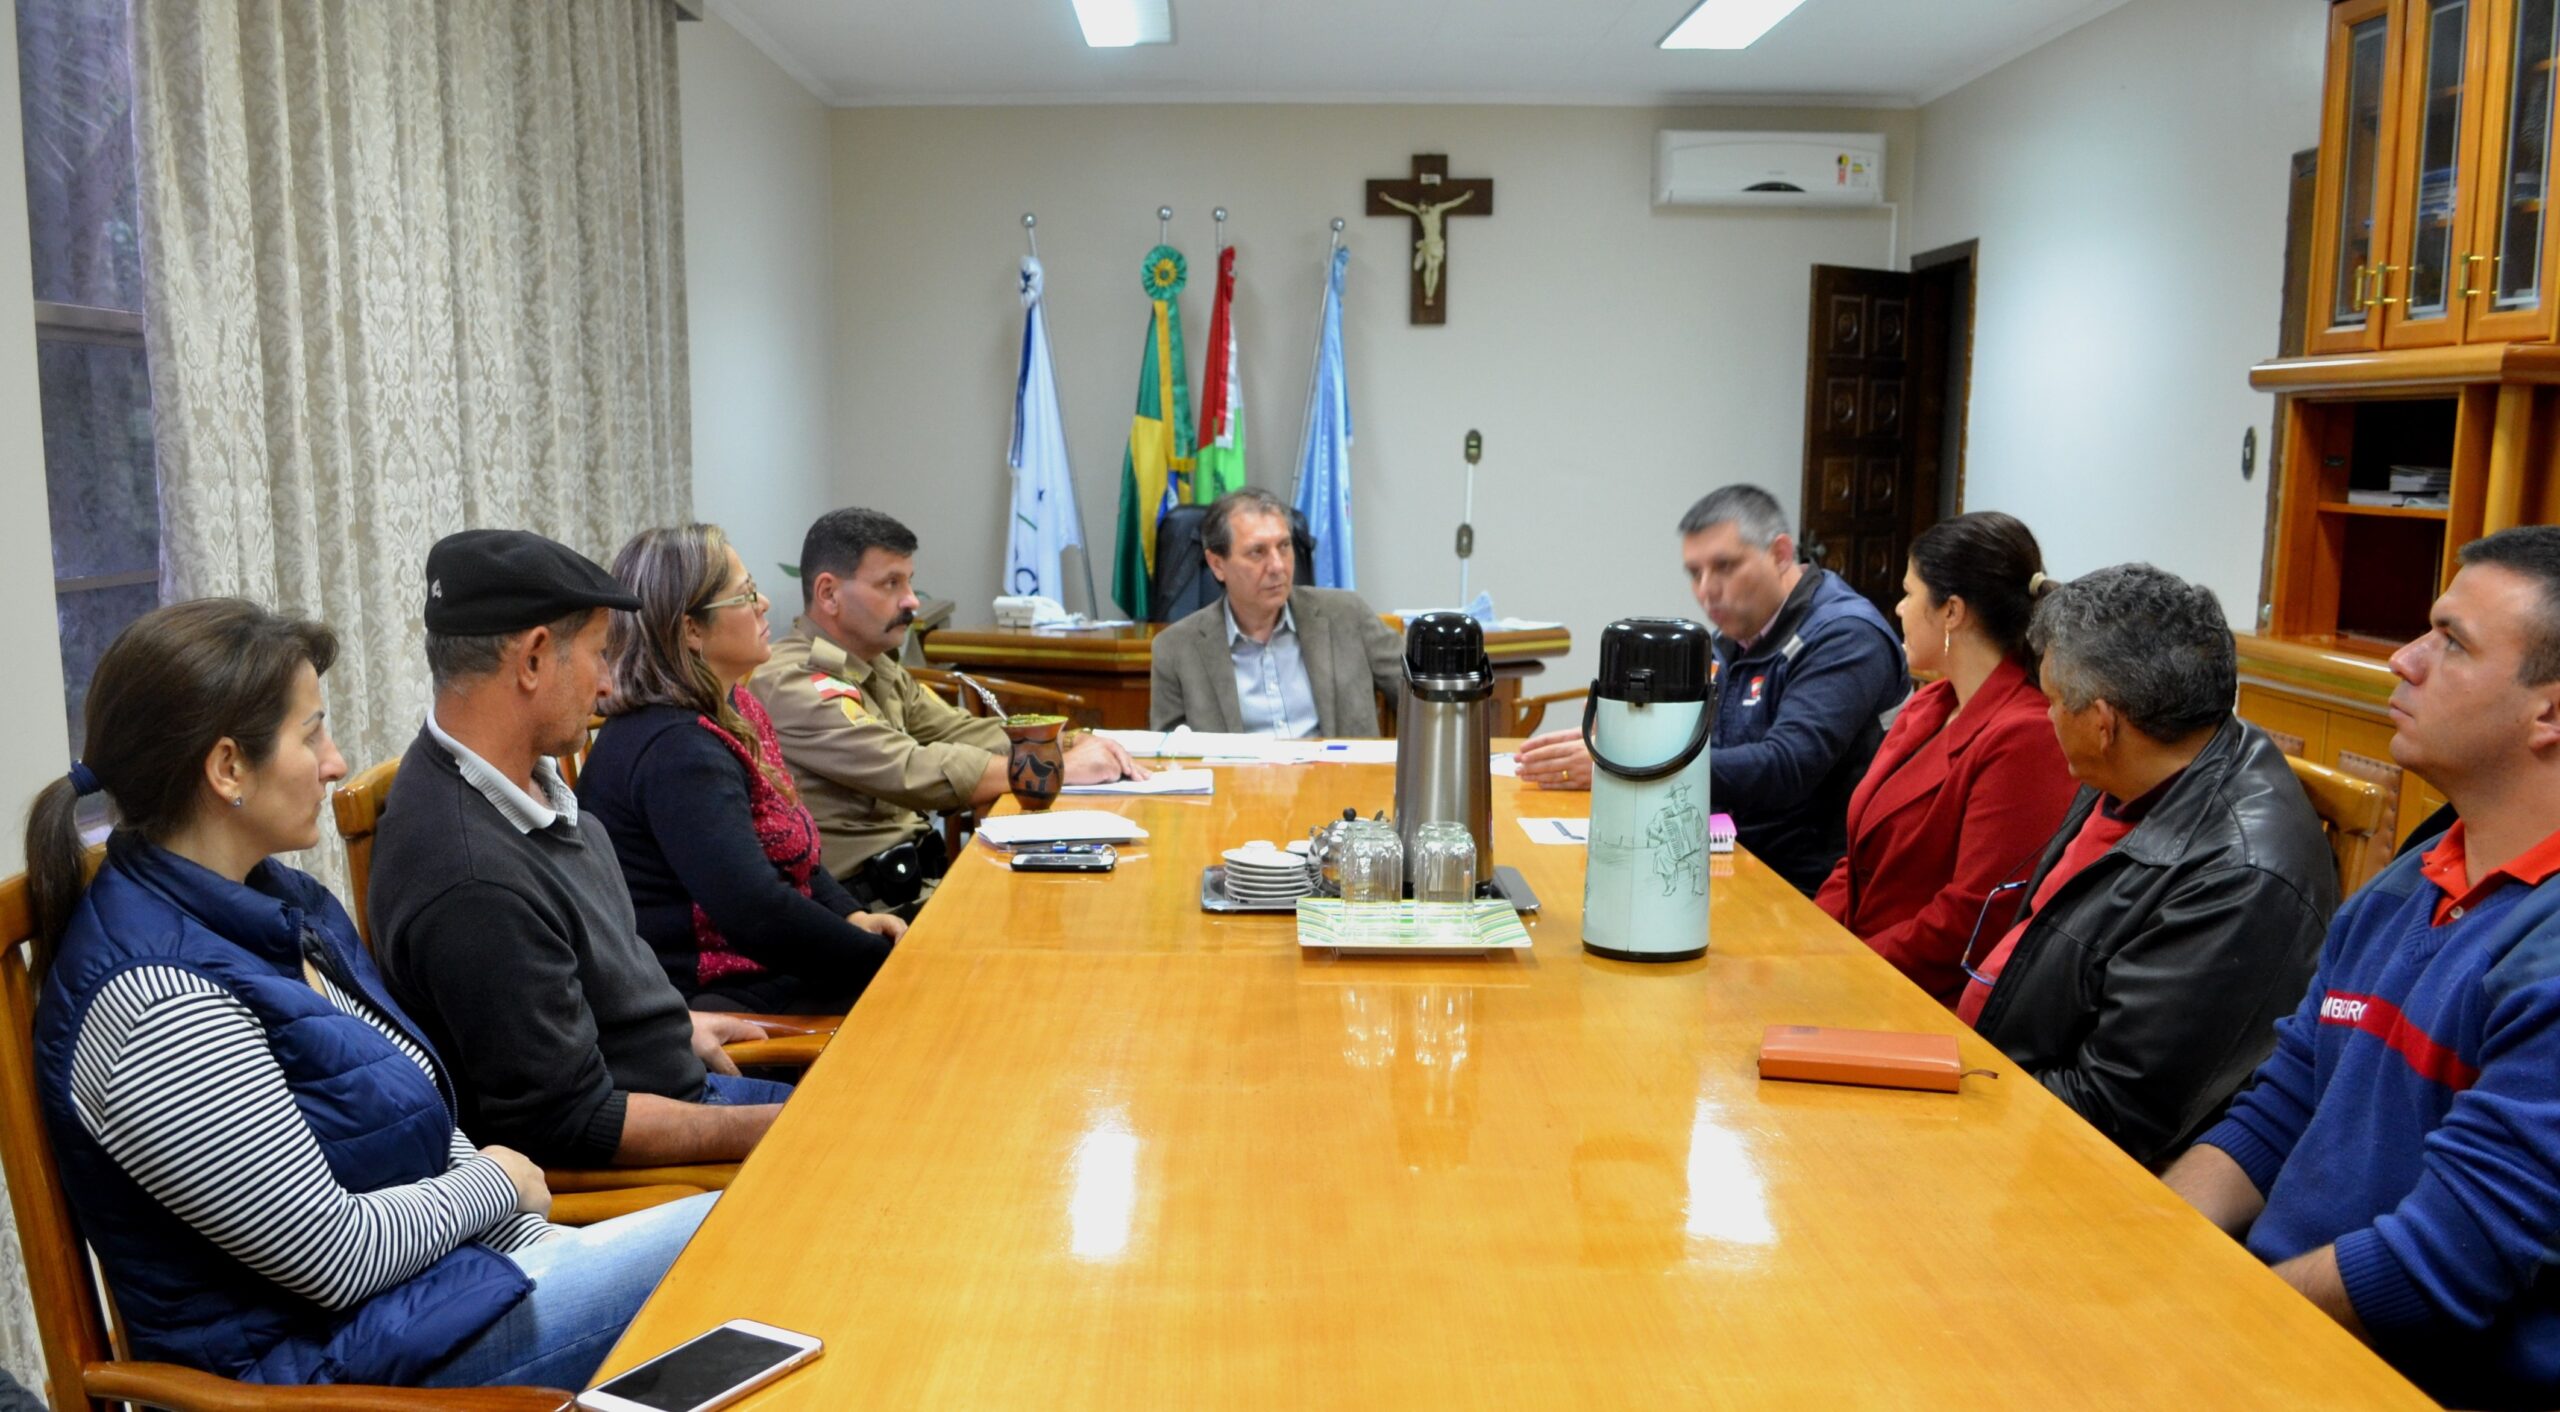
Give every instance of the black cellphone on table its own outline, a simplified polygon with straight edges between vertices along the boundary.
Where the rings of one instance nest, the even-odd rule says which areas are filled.
[[[1115,870],[1117,859],[1116,850],[1107,845],[1093,844],[1060,844],[1048,849],[1017,851],[1012,856],[1010,866],[1016,872],[1105,873]]]

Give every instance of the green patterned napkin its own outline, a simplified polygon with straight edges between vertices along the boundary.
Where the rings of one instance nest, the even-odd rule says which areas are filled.
[[[1339,899],[1308,897],[1297,900],[1297,931],[1302,946],[1378,950],[1436,950],[1462,948],[1530,949],[1531,940],[1512,904],[1496,898],[1464,904],[1419,904],[1415,902],[1348,904]]]

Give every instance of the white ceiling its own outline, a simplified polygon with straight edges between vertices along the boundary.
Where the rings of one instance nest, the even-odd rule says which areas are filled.
[[[2125,0],[1811,0],[1747,51],[1666,52],[1656,48],[1693,0],[1173,0],[1174,44],[1101,51],[1085,47],[1067,0],[711,0],[712,7],[820,98],[836,106],[1174,101],[1686,103],[1845,100],[1868,107],[1925,103],[2110,10]]]

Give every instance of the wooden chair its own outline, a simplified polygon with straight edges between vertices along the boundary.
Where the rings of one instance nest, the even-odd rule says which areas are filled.
[[[1101,711],[1078,693],[970,672],[969,679],[994,694],[1006,709],[1019,712],[1026,709],[1064,716],[1077,728],[1091,729],[1100,726]],[[967,689],[956,672],[929,668],[908,668],[911,676],[973,717],[987,718],[994,714],[979,693]]]
[[[131,1361],[120,1354],[121,1328],[112,1329],[86,1250],[77,1234],[41,1110],[32,1044],[35,981],[26,958],[35,927],[22,874],[0,883],[0,1166],[5,1172],[46,1364],[43,1391],[56,1412],[93,1412],[117,1401],[178,1412],[246,1412],[251,1409],[369,1412],[446,1409],[456,1412],[554,1412],[568,1403],[569,1392],[539,1388],[415,1389],[354,1385],[275,1387],[242,1383],[173,1364]]]
[[[2389,861],[2392,841],[2390,828],[2391,798],[2379,785],[2289,754],[2286,759],[2321,820],[2336,862],[2341,898],[2351,893]]]
[[[574,790],[580,774],[606,718],[599,714],[591,716],[586,730],[579,744],[574,750],[554,757],[555,763],[564,784]]]
[[[1588,696],[1588,687],[1520,698],[1511,703],[1505,728],[1495,733],[1523,738],[1536,734],[1549,706],[1567,703],[1578,703]]]

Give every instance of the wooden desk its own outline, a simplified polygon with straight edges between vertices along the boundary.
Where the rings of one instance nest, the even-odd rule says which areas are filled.
[[[1084,695],[1102,713],[1101,725],[1108,728],[1147,729],[1153,637],[1165,624],[1141,624],[1122,628],[1066,633],[987,627],[938,629],[921,640],[926,661],[937,667],[998,675]],[[1520,680],[1542,671],[1546,660],[1566,655],[1572,647],[1569,630],[1557,628],[1488,633],[1487,650],[1496,671],[1495,698],[1504,712],[1520,696]]]
[[[1997,1071],[1953,1096],[1759,1082],[1753,1062],[1762,1025],[1785,1021],[1955,1031],[1953,1019],[1752,859],[1716,879],[1709,956],[1652,968],[1591,958],[1578,947],[1581,851],[1527,844],[1509,815],[1584,813],[1586,796],[1497,788],[1498,850],[1545,899],[1532,954],[1496,960],[1342,959],[1298,952],[1290,918],[1202,915],[1197,877],[1216,845],[1297,834],[1347,804],[1376,808],[1392,791],[1384,767],[1223,768],[1214,798],[1112,801],[1152,832],[1110,877],[1014,877],[981,847],[964,857],[612,1357],[617,1370],[731,1317],[752,1317],[822,1336],[826,1356],[743,1405],[755,1408],[1724,1408],[2432,1407],[2411,1387],[1980,1040],[1965,1036],[1967,1062]]]

